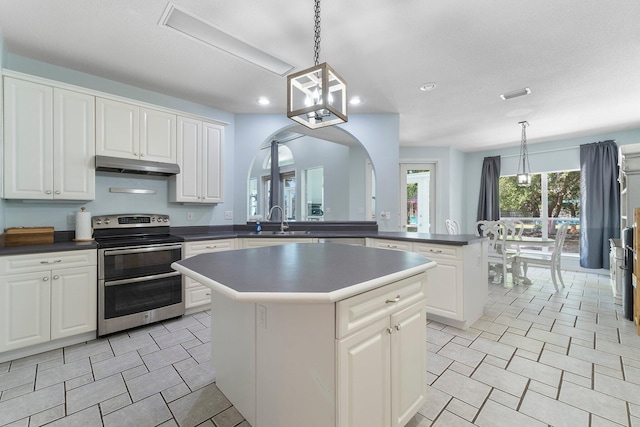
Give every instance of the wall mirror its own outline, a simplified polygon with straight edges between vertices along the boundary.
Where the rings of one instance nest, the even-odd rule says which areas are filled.
[[[248,220],[253,221],[257,219],[266,220],[271,207],[275,205],[282,207],[286,221],[375,221],[375,176],[370,157],[360,142],[349,133],[335,126],[314,130],[310,130],[299,124],[281,130],[266,140],[255,154],[249,171],[248,184]],[[273,211],[272,221],[280,221],[280,210]],[[278,162],[273,161],[277,156]]]

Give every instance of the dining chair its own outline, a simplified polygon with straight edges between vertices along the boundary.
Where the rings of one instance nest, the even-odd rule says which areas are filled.
[[[456,235],[460,234],[460,228],[458,223],[456,220],[448,219],[444,221],[446,222],[445,223],[448,234],[452,235]]]
[[[506,283],[508,271],[514,271],[515,266],[514,264],[517,253],[507,248],[506,240],[508,235],[513,235],[513,229],[506,226],[504,222],[500,221],[478,221],[476,224],[476,234],[480,236],[484,236],[488,238],[488,248],[487,257],[489,265],[489,271],[494,273],[494,283],[499,276],[500,280],[498,283]]]
[[[518,236],[518,237],[523,235],[524,229],[524,223],[522,220],[514,219],[503,219],[505,220],[501,220],[506,224],[507,227],[511,227],[513,230],[513,235]]]
[[[556,277],[558,278],[562,286],[565,287],[561,273],[561,258],[563,247],[569,224],[564,222],[558,229],[555,238],[553,251],[550,253],[520,253],[515,258],[514,271],[519,272],[521,267],[525,278],[529,265],[539,265],[549,267],[553,284],[556,290],[559,290]]]

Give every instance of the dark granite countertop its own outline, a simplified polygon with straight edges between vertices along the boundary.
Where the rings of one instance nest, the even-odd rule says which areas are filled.
[[[184,238],[186,242],[195,241],[240,238],[276,238],[280,239],[303,238],[375,238],[460,246],[481,242],[487,238],[471,235],[430,234],[405,232],[385,232],[377,231],[376,227],[346,227],[341,224],[334,228],[330,224],[328,228],[324,224],[307,227],[303,224],[296,224],[290,223],[291,229],[294,233],[281,235],[273,233],[271,228],[260,233],[251,232],[248,226],[172,227],[171,233]],[[97,249],[96,241],[82,242],[73,242],[74,231],[55,231],[53,244],[8,246],[4,241],[4,235],[0,235],[0,256],[75,250]]]
[[[6,245],[4,233],[0,235],[0,256],[13,255],[24,255],[28,254],[78,250],[97,249],[97,245],[95,241],[85,241],[79,242],[73,241],[74,231],[54,231],[54,243],[50,244],[15,245]]]
[[[458,246],[462,246],[483,241],[487,238],[473,235],[432,234],[408,232],[387,232],[377,231],[377,227],[356,226],[352,227],[333,227],[331,223],[327,226],[289,223],[290,227],[287,231],[293,231],[289,234],[273,234],[278,229],[277,225],[270,224],[269,228],[259,233],[252,232],[250,227],[245,226],[217,228],[213,227],[173,227],[170,233],[183,237],[187,242],[192,241],[210,240],[234,238],[276,238],[281,239],[304,238],[376,238]]]
[[[436,263],[416,253],[327,243],[322,245],[306,243],[287,244],[234,251],[201,254],[173,263],[172,267],[199,282],[237,301],[252,302],[266,301],[275,302],[334,302],[419,273],[435,267]]]

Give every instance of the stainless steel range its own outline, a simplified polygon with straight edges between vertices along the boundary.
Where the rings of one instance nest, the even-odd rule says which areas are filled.
[[[107,215],[91,217],[95,240],[98,245],[98,332],[99,336],[166,319],[183,315],[185,311],[183,281],[180,273],[170,267],[173,262],[182,259],[182,238],[170,234],[170,223],[168,215],[154,214],[125,214],[123,215]]]

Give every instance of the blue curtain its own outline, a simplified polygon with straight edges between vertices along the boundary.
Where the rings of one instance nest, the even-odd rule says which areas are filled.
[[[492,157],[484,157],[483,166],[481,176],[479,197],[477,215],[477,220],[500,220],[499,182],[501,162],[500,155]]]
[[[580,266],[587,268],[609,268],[609,239],[620,237],[620,198],[618,178],[618,147],[613,140],[580,145],[581,185],[580,235]]]
[[[277,205],[282,207],[280,196],[281,195],[280,180],[279,155],[278,148],[278,142],[274,140],[271,143],[271,166],[270,173],[271,177],[270,182],[270,194],[269,207],[270,209]],[[280,221],[280,210],[274,210],[271,220],[274,221]]]

